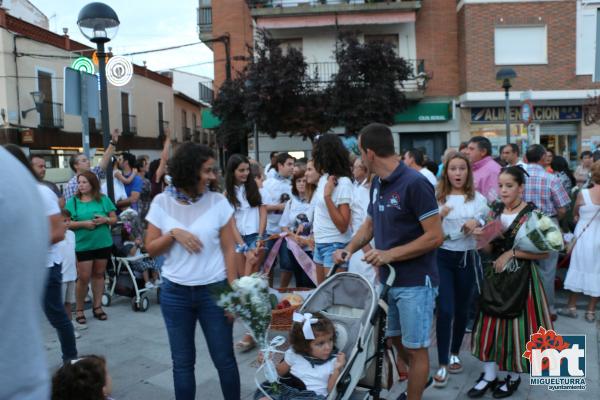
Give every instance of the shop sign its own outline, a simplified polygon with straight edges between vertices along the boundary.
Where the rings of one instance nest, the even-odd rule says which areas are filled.
[[[30,144],[34,143],[34,133],[32,129],[28,129],[21,131],[21,143],[24,144]]]
[[[533,109],[531,117],[532,121],[537,122],[550,122],[573,121],[578,121],[582,119],[582,111],[580,106],[538,106]],[[505,109],[502,107],[490,107],[478,108],[471,108],[471,121],[475,123],[502,123],[506,120],[505,115]],[[524,120],[520,107],[512,107],[510,110],[510,122],[519,122]]]

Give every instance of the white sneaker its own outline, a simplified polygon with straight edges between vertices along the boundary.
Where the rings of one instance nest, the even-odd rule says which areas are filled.
[[[150,290],[151,289],[155,288],[155,285],[151,282],[146,282],[145,284],[145,288]]]

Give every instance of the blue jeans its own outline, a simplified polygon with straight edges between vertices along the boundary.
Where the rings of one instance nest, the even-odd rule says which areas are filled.
[[[426,286],[400,287],[391,287],[388,293],[388,315],[386,335],[389,337],[402,337],[402,345],[409,349],[415,349],[426,348],[430,346],[430,333],[432,325],[434,305],[438,290],[438,287],[432,287],[428,276]]]
[[[258,233],[252,233],[254,234],[244,235],[242,237],[249,250],[254,250],[256,247],[257,242],[259,238],[259,237]]]
[[[437,301],[436,331],[438,351],[438,360],[440,365],[448,365],[449,354],[458,354],[462,343],[468,318],[469,310],[475,287],[475,264],[477,257],[474,250],[468,252],[456,251],[451,251],[439,248],[437,254],[437,261],[440,279],[439,294]]]
[[[56,330],[61,347],[63,362],[77,358],[77,351],[73,325],[69,317],[66,313],[62,295],[62,279],[61,264],[54,264],[54,266],[48,269],[48,275],[44,297],[44,310],[46,317],[50,323]]]
[[[317,264],[319,264],[326,268],[331,268],[334,266],[333,255],[336,250],[343,249],[347,243],[335,242],[333,243],[319,243],[315,244],[315,250],[313,256],[313,261]]]
[[[233,324],[225,317],[223,308],[219,307],[215,301],[216,294],[224,289],[227,285],[226,281],[200,286],[186,286],[175,283],[163,278],[160,295],[160,304],[168,335],[172,359],[176,400],[191,400],[195,398],[196,386],[194,372],[196,358],[195,337],[196,322],[199,321],[205,337],[211,359],[218,372],[224,400],[240,400],[240,379],[233,347],[233,336],[232,332]]]

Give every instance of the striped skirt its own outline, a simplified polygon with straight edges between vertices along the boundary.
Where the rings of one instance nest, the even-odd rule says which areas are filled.
[[[530,335],[538,331],[540,325],[546,329],[553,329],[546,298],[538,273],[536,264],[530,263],[531,275],[529,293],[525,307],[520,316],[513,319],[504,319],[487,315],[482,312],[479,313],[472,335],[472,354],[484,362],[495,362],[501,371],[508,371],[520,373],[529,372],[529,360],[521,356],[526,350],[526,344],[530,339]]]

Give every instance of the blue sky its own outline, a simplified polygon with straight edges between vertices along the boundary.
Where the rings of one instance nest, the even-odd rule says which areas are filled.
[[[197,0],[133,0],[125,1],[105,0],[104,2],[113,8],[117,14],[121,23],[116,37],[109,43],[115,55],[191,43],[199,41],[197,32],[196,17]],[[146,60],[148,69],[157,70],[203,63],[203,65],[184,68],[180,70],[213,77],[212,51],[202,44],[181,49],[135,56],[129,59],[139,65]],[[78,13],[91,0],[29,0],[49,18],[50,30],[62,35],[62,28],[67,26],[71,38],[85,44],[94,45],[82,36],[76,24]]]

